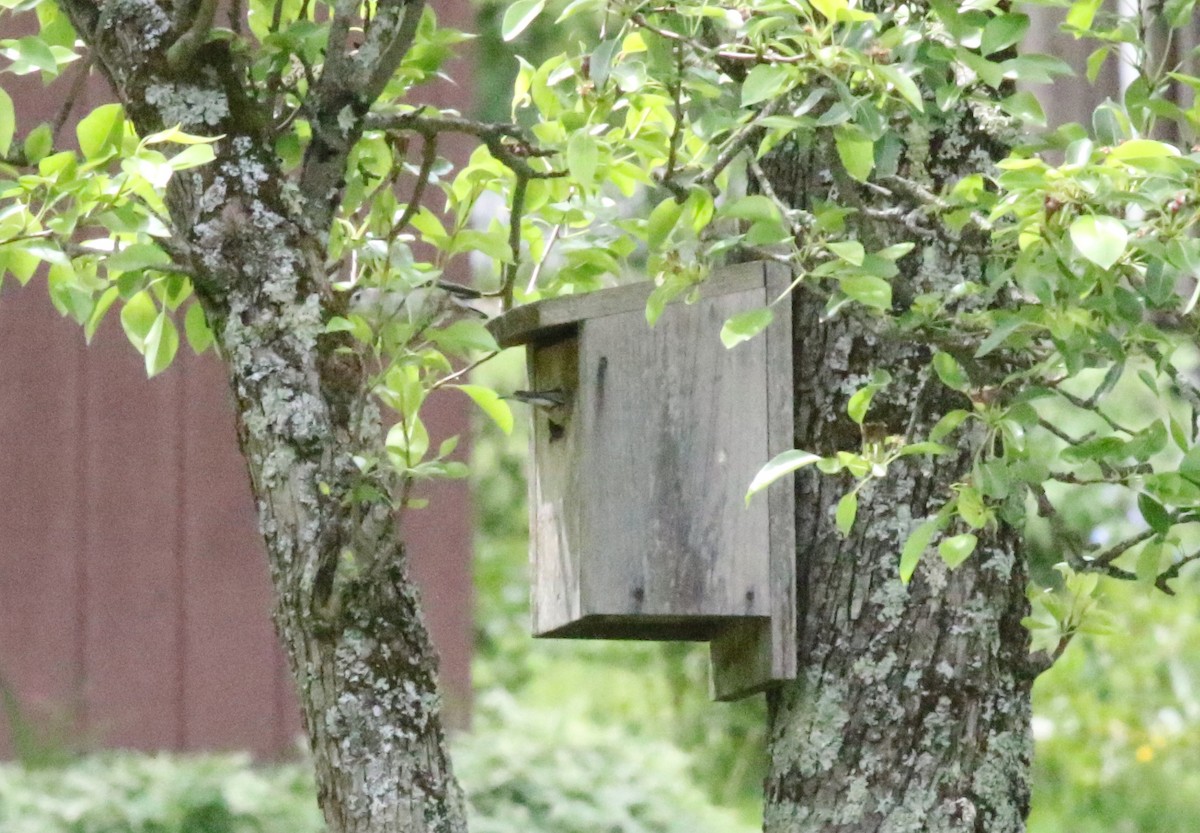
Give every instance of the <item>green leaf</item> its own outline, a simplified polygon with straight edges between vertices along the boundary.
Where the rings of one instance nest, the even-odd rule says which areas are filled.
[[[499,349],[494,337],[481,321],[469,320],[458,320],[443,328],[431,331],[430,338],[441,350],[460,355],[466,355],[472,351],[485,352],[492,352]]]
[[[108,150],[120,143],[124,124],[123,107],[115,103],[100,106],[90,112],[76,125],[76,133],[80,148],[85,159],[91,160],[99,158]]]
[[[1140,513],[1150,528],[1160,535],[1165,535],[1170,531],[1172,524],[1170,515],[1163,505],[1145,493],[1138,494],[1137,502]]]
[[[113,285],[104,291],[96,301],[95,305],[84,327],[85,341],[90,344],[105,315],[119,296],[118,286]]]
[[[873,275],[857,274],[843,277],[839,282],[841,290],[849,297],[865,305],[882,310],[890,310],[892,303],[892,291],[891,286],[887,281]]]
[[[970,416],[970,412],[960,409],[951,411],[946,414],[936,423],[929,436],[930,440],[935,442],[939,441],[954,431],[966,418]]]
[[[726,348],[731,348],[755,336],[769,325],[773,319],[773,311],[768,307],[749,310],[733,315],[726,321],[721,330],[720,335],[721,340]]]
[[[506,434],[511,434],[514,423],[514,419],[510,407],[499,395],[496,391],[484,386],[466,384],[456,386],[459,390],[468,395],[483,412]]]
[[[938,351],[933,357],[932,364],[940,380],[949,388],[959,391],[965,391],[970,385],[970,380],[964,369],[954,357],[947,353]]]
[[[1002,65],[991,61],[967,49],[960,47],[955,50],[955,57],[976,74],[983,83],[995,89],[1001,86],[1004,82],[1005,71]]]
[[[1105,458],[1111,458],[1115,461],[1126,457],[1126,442],[1117,436],[1102,436],[1078,444],[1064,450],[1061,455],[1064,460],[1073,461],[1098,460]]]
[[[855,240],[828,243],[826,247],[841,259],[855,266],[862,266],[865,255],[865,250],[861,243]]]
[[[1200,485],[1200,445],[1191,448],[1186,452],[1179,465],[1178,471],[1180,475],[1193,483]],[[1180,439],[1184,439],[1187,437],[1177,438],[1177,445]]]
[[[188,308],[185,315],[184,326],[186,338],[192,350],[198,355],[204,353],[211,345],[214,339],[212,331],[208,325],[204,311],[199,302],[193,302]]]
[[[401,467],[412,467],[419,463],[428,451],[429,445],[428,432],[422,420],[412,414],[405,421],[394,424],[389,430],[384,442],[388,450],[394,456],[394,461]]]
[[[1046,115],[1037,97],[1031,92],[1027,90],[1022,90],[1002,100],[1000,104],[1003,110],[1010,115],[1034,126],[1046,126]]]
[[[177,126],[173,126],[164,130],[151,134],[142,140],[142,145],[149,145],[163,143],[168,143],[185,145],[202,144],[210,144],[216,141],[218,137],[211,137],[186,133]]]
[[[847,536],[851,530],[856,516],[858,505],[857,492],[851,491],[843,496],[838,502],[835,515],[837,529],[843,536]]]
[[[806,451],[796,450],[789,450],[778,455],[766,464],[755,476],[750,485],[745,498],[747,505],[752,496],[780,478],[801,468],[820,461],[821,457]]]
[[[1085,75],[1090,83],[1095,83],[1105,62],[1112,51],[1112,47],[1108,46],[1104,46],[1093,51],[1089,56],[1086,62],[1085,69]]]
[[[1064,22],[1069,26],[1084,30],[1090,29],[1094,18],[1104,0],[1074,0]]]
[[[891,245],[876,252],[874,256],[893,263],[910,252],[915,248],[915,244],[911,242],[904,242]],[[895,275],[895,272],[890,273]]]
[[[152,244],[133,244],[112,255],[105,260],[105,264],[110,271],[126,272],[166,266],[171,263],[170,257],[158,247]]]
[[[1135,573],[1138,581],[1145,583],[1153,583],[1158,576],[1163,552],[1163,545],[1160,539],[1156,538],[1146,543],[1138,553],[1135,564]]]
[[[1027,15],[1016,13],[1002,14],[992,18],[983,29],[980,48],[983,55],[988,56],[1015,44],[1023,37],[1030,25],[1030,19]]]
[[[658,204],[651,213],[647,221],[647,244],[652,249],[660,249],[677,223],[682,211],[682,204],[675,201],[674,197],[669,197]]]
[[[927,441],[905,445],[899,452],[899,456],[907,456],[927,454],[932,455],[941,455],[949,453],[954,449],[936,442]]]
[[[943,540],[938,547],[938,551],[944,562],[952,569],[962,564],[974,551],[978,542],[977,536],[971,533],[966,533]]]
[[[1170,26],[1177,29],[1183,27],[1193,20],[1195,0],[1167,0],[1163,6],[1163,12]]]
[[[0,156],[7,155],[10,149],[15,130],[15,113],[11,97],[4,90],[0,88]]]
[[[850,398],[847,405],[848,416],[856,423],[861,425],[874,395],[891,381],[891,375],[886,371],[877,371],[873,374],[872,381],[855,392]]]
[[[26,159],[31,163],[39,162],[50,153],[53,148],[53,134],[50,125],[43,123],[30,132],[26,137],[23,144],[23,149]]]
[[[889,64],[881,64],[872,69],[894,87],[897,92],[910,104],[919,111],[924,111],[924,102],[919,89],[915,82],[898,68]]]
[[[176,327],[165,309],[159,313],[145,339],[145,366],[148,377],[154,377],[168,367],[176,355],[179,345],[179,335]]]
[[[942,527],[944,523],[940,516],[923,522],[910,534],[903,547],[901,554],[899,568],[900,579],[904,584],[908,584],[922,556],[928,547],[933,537]]]
[[[502,39],[507,42],[511,41],[521,34],[536,18],[541,12],[545,5],[545,0],[516,0],[506,10],[502,20],[501,29]]]
[[[1103,269],[1110,269],[1125,251],[1128,241],[1128,233],[1123,223],[1115,218],[1106,216],[1086,215],[1077,219],[1070,225],[1069,232],[1072,242],[1081,255]]]
[[[741,92],[741,106],[746,107],[774,97],[782,92],[799,77],[797,71],[789,65],[764,63],[753,67],[744,80]]]
[[[1124,161],[1135,160],[1157,159],[1180,156],[1181,152],[1177,147],[1163,142],[1146,139],[1135,139],[1121,143],[1106,156],[1108,160]]]
[[[580,129],[573,132],[567,146],[567,164],[573,178],[585,184],[589,185],[594,182],[599,161],[599,150],[596,140],[584,130]]]
[[[835,143],[839,157],[848,174],[857,181],[866,181],[874,167],[874,142],[856,127],[842,125],[835,129]]]
[[[985,525],[988,519],[988,513],[978,490],[971,486],[965,486],[959,489],[956,504],[959,516],[972,528],[979,529]]]
[[[167,162],[168,166],[173,170],[178,171],[200,166],[215,160],[215,152],[210,144],[193,144],[171,157]]]
[[[10,72],[19,75],[40,71],[56,76],[58,68],[57,61],[52,50],[41,38],[34,36],[27,36],[17,39],[8,39],[0,42],[0,52],[13,63],[6,69]]]
[[[120,319],[124,330],[129,340],[141,352],[145,352],[147,338],[159,315],[158,308],[149,294],[143,290],[131,296],[123,307],[120,314]]]
[[[780,217],[779,207],[768,197],[761,195],[748,195],[721,206],[718,213],[721,217],[747,220],[752,222],[767,221],[777,221]]]

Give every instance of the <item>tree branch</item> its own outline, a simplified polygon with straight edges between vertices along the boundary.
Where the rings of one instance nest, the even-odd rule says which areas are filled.
[[[330,27],[325,63],[309,98],[307,109],[314,136],[305,155],[300,180],[300,189],[313,206],[308,218],[314,232],[323,233],[328,227],[341,198],[346,161],[363,130],[370,109],[413,44],[426,0],[383,0],[377,7],[367,40],[360,49],[352,49],[349,40],[353,22],[360,8],[356,0],[342,0],[336,4]]]
[[[484,143],[495,158],[503,163],[518,175],[531,179],[545,179],[566,176],[566,171],[538,170],[529,164],[528,159],[548,156],[553,152],[537,149],[535,140],[522,128],[514,124],[481,122],[443,113],[429,115],[425,107],[400,113],[372,114],[366,119],[366,128],[388,131],[409,131],[418,133],[427,138],[435,136],[439,133],[459,133],[476,137]]]

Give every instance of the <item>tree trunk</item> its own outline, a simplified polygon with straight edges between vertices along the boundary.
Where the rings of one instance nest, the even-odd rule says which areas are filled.
[[[967,831],[1022,832],[1029,802],[1028,771],[1031,758],[1029,640],[1020,620],[1027,613],[1026,576],[1017,530],[1003,524],[980,532],[977,552],[953,572],[931,550],[907,587],[899,579],[899,554],[910,530],[954,495],[950,487],[969,473],[979,436],[960,439],[958,451],[941,457],[902,457],[862,492],[858,520],[846,538],[835,530],[834,507],[854,481],[807,470],[798,476],[796,514],[799,596],[798,681],[770,695],[770,768],[766,786],[765,828],[769,833]],[[795,447],[826,455],[863,449],[864,436],[903,435],[910,443],[925,439],[931,426],[948,410],[973,407],[967,397],[943,386],[928,367],[933,348],[889,318],[850,305],[826,320],[824,298],[802,286],[794,295]],[[951,237],[935,218],[923,231],[906,228],[904,219],[868,221],[861,214],[848,217],[848,229],[871,250],[915,238],[916,248],[898,263],[902,272],[893,282],[894,312],[902,312],[917,294],[981,278],[987,241],[977,231]],[[985,165],[1005,149],[963,104],[932,136],[910,127],[900,176],[931,191]],[[845,177],[834,148],[818,139],[812,146],[781,149],[765,162],[768,179],[780,197],[803,209],[824,198],[852,207],[887,207],[887,200]],[[882,367],[894,381],[876,395],[862,430],[845,415],[848,397]]]
[[[227,368],[236,403],[240,444],[249,468],[276,595],[274,618],[299,691],[315,766],[319,800],[331,833],[455,833],[466,830],[464,802],[452,774],[440,716],[435,657],[406,568],[405,550],[393,523],[386,464],[364,474],[354,456],[386,459],[381,422],[370,397],[368,375],[355,355],[337,351],[345,334],[324,334],[325,321],[345,306],[325,276],[326,242],[340,192],[322,186],[315,194],[299,193],[279,168],[261,104],[247,99],[238,58],[222,40],[209,41],[182,64],[168,55],[170,23],[168,12],[152,3],[105,3],[102,11],[84,0],[63,0],[74,26],[86,41],[141,135],[179,125],[187,132],[219,138],[214,163],[175,175],[167,192],[174,237],[163,244],[189,270]],[[306,173],[336,168],[361,131],[360,127],[336,131],[334,148],[319,135],[311,143]]]

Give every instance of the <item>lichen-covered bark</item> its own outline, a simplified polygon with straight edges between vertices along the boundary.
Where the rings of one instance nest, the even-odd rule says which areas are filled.
[[[846,539],[835,530],[834,509],[852,481],[813,473],[798,476],[796,511],[799,577],[799,680],[770,695],[770,770],[766,786],[765,830],[769,833],[941,833],[945,831],[1019,833],[1028,810],[1031,745],[1027,633],[1020,622],[1027,610],[1025,571],[1016,531],[1007,526],[981,532],[979,548],[962,567],[950,572],[934,552],[927,553],[908,587],[898,577],[899,552],[909,532],[953,495],[949,488],[970,470],[972,450],[981,437],[955,435],[960,451],[939,458],[904,457],[861,495],[857,522]],[[873,400],[867,431],[921,440],[947,410],[972,407],[968,398],[941,385],[928,368],[932,349],[923,334],[902,332],[893,320],[851,307],[825,321],[825,299],[804,286],[794,295],[795,446],[824,455],[862,448],[861,429],[845,416],[846,400],[879,368],[888,369],[894,381]],[[865,221],[860,216],[849,221],[869,250],[916,237],[917,248],[903,260],[894,288],[895,312],[901,312],[916,294],[981,279],[983,240],[969,229],[961,236],[912,234],[901,222]],[[962,108],[929,134],[910,128],[902,175],[932,190],[966,172],[981,170],[1002,148],[980,123],[987,115]],[[837,195],[841,203],[886,207],[886,199],[846,179],[832,149],[820,143],[778,151],[767,167],[776,191],[799,207]]]
[[[167,194],[174,234],[166,246],[192,272],[196,293],[212,324],[237,405],[239,439],[249,468],[276,593],[275,619],[298,688],[315,765],[320,802],[331,833],[457,833],[465,830],[464,802],[451,770],[439,714],[435,655],[425,628],[387,501],[372,500],[354,454],[384,456],[383,437],[360,362],[337,349],[341,335],[324,335],[324,322],[341,309],[325,275],[325,242],[338,195],[323,172],[319,194],[306,194],[288,183],[276,162],[264,112],[247,98],[243,69],[224,41],[208,41],[181,61],[168,55],[197,13],[195,4],[167,7],[150,0],[110,0],[98,8],[83,0],[64,0],[64,5],[142,135],[178,124],[191,133],[223,136],[215,144],[216,162],[175,176]],[[336,163],[336,149],[325,148],[313,165],[324,172]],[[352,126],[340,137],[344,152],[355,141]]]

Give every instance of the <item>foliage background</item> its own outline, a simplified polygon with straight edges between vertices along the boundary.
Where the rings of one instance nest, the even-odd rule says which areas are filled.
[[[728,706],[708,702],[707,661],[703,646],[533,641],[528,638],[524,486],[521,471],[526,439],[520,429],[504,437],[491,424],[481,426],[472,468],[480,522],[477,544],[478,633],[475,675],[479,692],[475,732],[458,740],[456,764],[472,797],[476,833],[646,833],[683,831],[733,833],[757,828],[761,796],[765,716],[761,697]],[[1200,654],[1200,590],[1194,575],[1184,575],[1173,599],[1138,585],[1106,588],[1112,635],[1080,637],[1035,687],[1037,753],[1032,833],[1181,833],[1194,831],[1200,821]],[[311,784],[303,763],[256,769],[243,758],[217,757],[190,760],[110,754],[57,761],[58,756],[38,754],[51,765],[19,764],[0,767],[0,829],[14,833],[217,833],[319,830]],[[1086,539],[1124,535],[1142,519],[1117,493],[1098,493],[1064,506],[1064,516],[1076,535]],[[521,357],[514,352],[480,370],[477,381],[504,391],[522,387]],[[521,51],[536,63],[572,31],[552,31],[552,14],[531,27]],[[498,66],[509,52],[494,34],[502,6],[490,3],[480,10],[486,33],[480,46],[486,66]],[[492,107],[483,117],[502,118],[511,76],[486,72],[479,96]],[[1039,571],[1048,579],[1058,554],[1053,535],[1034,526]],[[1126,400],[1136,415],[1138,403],[1132,392]]]

